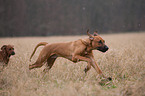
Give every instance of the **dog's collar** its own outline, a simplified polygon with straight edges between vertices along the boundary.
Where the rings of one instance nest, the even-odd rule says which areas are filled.
[[[88,53],[89,52],[92,50],[92,41],[88,42],[85,40],[81,39],[81,42],[86,46],[85,51],[86,56]]]
[[[85,45],[91,47],[92,47],[92,42],[91,39],[89,43],[85,40],[81,39],[81,42]]]
[[[81,39],[81,41],[84,45],[88,46],[88,44],[85,40]]]

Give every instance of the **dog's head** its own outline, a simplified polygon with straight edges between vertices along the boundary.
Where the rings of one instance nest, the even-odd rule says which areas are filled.
[[[109,48],[108,48],[106,44],[105,46],[105,41],[96,33],[98,32],[94,32],[94,34],[92,36],[89,32],[89,31],[88,29],[87,33],[91,42],[91,45],[93,49],[96,49],[102,52],[106,52]]]
[[[6,53],[7,53],[7,54],[10,58],[11,55],[15,55],[14,48],[14,46],[12,45],[3,45],[1,48],[2,51]]]

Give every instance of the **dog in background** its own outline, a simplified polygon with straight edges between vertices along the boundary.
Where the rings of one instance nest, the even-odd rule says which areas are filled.
[[[14,46],[12,45],[4,45],[1,47],[0,56],[0,65],[4,66],[3,67],[3,68],[8,65],[9,60],[11,55],[15,55],[14,48]]]

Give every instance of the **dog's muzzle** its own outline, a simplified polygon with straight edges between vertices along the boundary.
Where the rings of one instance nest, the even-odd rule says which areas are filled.
[[[109,49],[106,45],[102,47],[99,47],[96,49],[102,52],[105,52]]]

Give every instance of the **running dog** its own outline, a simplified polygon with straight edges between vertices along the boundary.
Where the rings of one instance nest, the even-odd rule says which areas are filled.
[[[91,66],[95,69],[100,76],[110,80],[112,79],[110,77],[108,78],[104,75],[96,62],[95,62],[92,50],[98,50],[102,52],[106,52],[109,49],[106,44],[105,46],[105,41],[96,33],[98,32],[94,32],[94,33],[92,36],[89,32],[89,30],[87,30],[87,34],[89,37],[90,38],[76,40],[76,41],[61,43],[55,43],[49,44],[46,42],[40,42],[35,48],[30,58],[30,61],[33,56],[36,50],[39,46],[44,46],[44,47],[41,51],[38,58],[34,64],[30,65],[29,66],[29,70],[33,69],[34,68],[38,68],[42,67],[45,61],[47,61],[47,68],[44,69],[44,71],[51,69],[53,65],[55,60],[59,57],[63,57],[75,63],[79,61],[83,61],[87,62],[87,65],[85,69],[84,70],[86,74],[89,70],[90,70]]]

